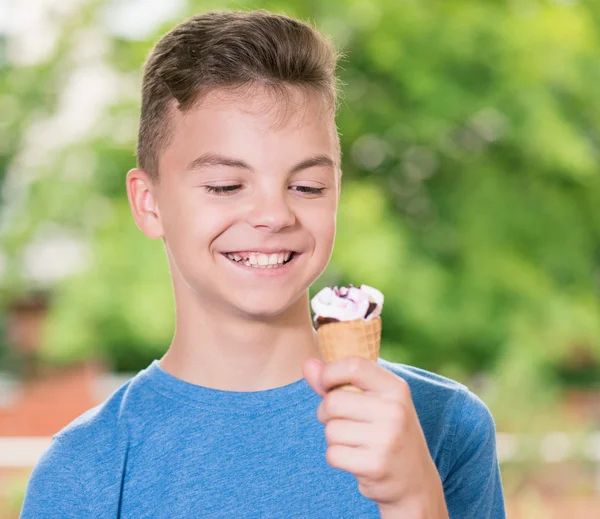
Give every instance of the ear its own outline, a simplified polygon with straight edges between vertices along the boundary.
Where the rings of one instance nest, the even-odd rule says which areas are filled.
[[[141,231],[147,236],[153,239],[163,238],[163,230],[156,198],[156,186],[145,171],[135,168],[127,172],[126,183],[127,193],[132,214],[136,224]]]

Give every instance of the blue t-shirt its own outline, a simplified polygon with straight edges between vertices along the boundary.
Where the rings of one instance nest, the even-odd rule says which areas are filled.
[[[331,467],[326,460],[325,426],[315,416],[321,400],[305,379],[277,388],[254,392],[234,392],[213,389],[185,382],[162,370],[157,359],[114,392],[106,401],[81,415],[53,437],[52,443],[32,470],[20,519],[109,519],[270,518],[293,519],[380,518],[377,504],[359,493],[357,479],[351,473]],[[377,363],[408,381],[431,455],[440,474],[451,519],[505,519],[501,479],[496,453],[495,423],[486,405],[463,385],[439,375],[379,358]]]

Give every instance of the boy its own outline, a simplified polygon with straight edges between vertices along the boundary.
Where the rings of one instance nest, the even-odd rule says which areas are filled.
[[[377,364],[354,357],[323,365],[309,309],[308,288],[324,270],[332,252],[341,179],[339,142],[335,122],[337,99],[335,71],[337,56],[331,43],[306,23],[262,11],[208,13],[186,20],[163,37],[151,52],[144,70],[137,168],[128,172],[126,184],[134,221],[147,236],[164,241],[173,281],[177,313],[175,336],[166,354],[127,382],[102,404],[85,413],[59,432],[31,474],[21,518],[306,518],[499,519],[505,517],[500,474],[496,457],[494,421],[485,405],[464,386],[436,374],[379,359]],[[363,388],[363,393],[350,393],[334,389],[345,382]]]

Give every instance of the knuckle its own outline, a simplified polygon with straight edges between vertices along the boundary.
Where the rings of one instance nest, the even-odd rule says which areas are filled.
[[[334,443],[336,438],[337,430],[337,428],[336,421],[331,421],[326,425],[325,430],[325,436],[328,444],[329,443]]]
[[[401,406],[396,406],[389,411],[388,417],[390,421],[392,426],[392,430],[396,431],[397,430],[402,430],[406,422],[406,414],[404,408]]]
[[[394,451],[397,441],[397,434],[393,433],[382,438],[381,443],[381,447],[382,451],[389,453]]]
[[[324,404],[324,408],[329,416],[335,416],[336,412],[337,412],[339,407],[337,395],[333,391],[325,397]]]
[[[384,471],[385,463],[385,457],[381,452],[373,457],[372,463],[370,465],[368,469],[367,475],[370,479],[375,481],[383,479],[385,474],[385,469]]]
[[[338,452],[335,446],[334,446],[327,448],[325,456],[327,461],[329,465],[334,466],[338,465]]]
[[[411,393],[410,386],[407,381],[399,377],[398,376],[399,383],[397,387],[396,397],[400,400],[406,400],[407,398],[411,398]]]
[[[322,404],[318,406],[317,413],[317,419],[322,423],[324,423],[325,419],[325,412],[324,407]]]

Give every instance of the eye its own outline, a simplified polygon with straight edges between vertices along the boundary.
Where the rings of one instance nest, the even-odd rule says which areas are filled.
[[[291,186],[297,188],[298,188],[299,191],[303,193],[316,194],[322,194],[325,189],[326,188],[317,188],[306,186]]]
[[[204,186],[207,192],[215,194],[221,194],[232,193],[237,190],[242,186],[238,185],[215,186],[206,185],[208,186]],[[326,188],[316,188],[308,186],[292,186],[292,188],[297,188],[298,192],[317,195],[322,194]]]
[[[207,185],[208,186],[204,186],[207,192],[211,193],[220,194],[229,193],[234,191],[241,187],[240,185],[217,186],[213,186]]]

